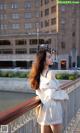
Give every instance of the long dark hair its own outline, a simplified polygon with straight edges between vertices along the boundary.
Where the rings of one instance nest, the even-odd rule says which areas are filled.
[[[31,71],[29,76],[31,87],[34,91],[35,90],[39,89],[40,80],[40,76],[44,68],[45,63],[46,59],[46,53],[49,52],[50,54],[50,50],[48,49],[41,49],[37,52],[36,57],[34,62],[33,62]]]

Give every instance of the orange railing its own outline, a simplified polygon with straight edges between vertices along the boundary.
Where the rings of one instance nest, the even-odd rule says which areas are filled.
[[[20,116],[21,116],[25,113],[29,111],[38,106],[41,102],[38,96],[36,96],[20,104],[15,107],[2,112],[0,112],[0,125],[5,125],[11,122]],[[68,89],[72,84],[73,86],[76,82],[80,81],[80,78],[74,81],[70,81],[62,86],[62,89]]]

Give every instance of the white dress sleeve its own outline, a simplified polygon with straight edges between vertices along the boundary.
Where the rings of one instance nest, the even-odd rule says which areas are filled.
[[[49,82],[48,89],[46,89],[45,94],[45,98],[48,100],[54,99],[55,100],[68,100],[69,98],[68,94],[67,94],[66,90],[62,90],[60,89],[60,85],[59,81],[55,80],[53,80]]]
[[[54,90],[48,89],[44,91],[40,90],[36,90],[36,93],[39,97],[42,103],[44,104],[48,101],[52,99],[53,97],[52,93],[54,93]]]

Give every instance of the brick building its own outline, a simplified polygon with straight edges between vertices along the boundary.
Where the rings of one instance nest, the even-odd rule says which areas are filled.
[[[56,58],[56,66],[60,69],[67,69],[76,66],[80,67],[80,6],[79,4],[73,5],[75,4],[70,5],[64,4],[59,4],[57,0],[10,0],[4,1],[6,0],[0,0],[0,67],[24,67],[28,68],[30,67],[33,60],[38,47],[38,45],[45,43],[45,45],[49,43],[49,47],[53,48],[57,51]]]

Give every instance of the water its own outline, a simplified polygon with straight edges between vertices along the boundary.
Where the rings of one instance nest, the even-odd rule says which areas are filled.
[[[5,110],[10,108],[13,107],[14,107],[19,104],[29,99],[30,98],[35,96],[35,94],[31,93],[15,92],[1,92],[0,90],[0,111],[5,111]]]

